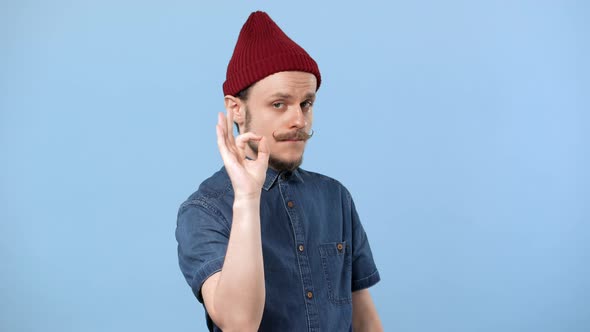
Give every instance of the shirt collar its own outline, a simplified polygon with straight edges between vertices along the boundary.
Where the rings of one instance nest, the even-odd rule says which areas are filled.
[[[269,167],[267,169],[265,183],[264,181],[263,188],[266,192],[271,188],[276,181],[279,176],[283,176],[283,179],[286,180],[292,178],[296,179],[302,183],[304,183],[303,178],[300,172],[300,168],[299,167],[293,171],[284,171],[278,172]],[[246,159],[253,160],[247,156],[246,155]]]
[[[278,172],[269,167],[267,170],[266,177],[263,187],[264,190],[267,191],[271,188],[278,178],[281,176],[283,180],[287,180],[287,181],[292,179],[304,183],[303,178],[301,175],[299,167],[293,171],[284,171]]]

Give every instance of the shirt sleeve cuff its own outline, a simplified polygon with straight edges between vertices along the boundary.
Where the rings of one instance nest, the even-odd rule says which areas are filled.
[[[353,280],[352,283],[352,292],[354,292],[363,289],[368,288],[374,285],[378,282],[380,281],[380,276],[378,270],[375,270],[372,274],[364,278],[357,280]]]
[[[203,297],[202,299],[201,289],[204,282],[211,276],[217,272],[221,271],[224,262],[225,256],[223,256],[212,260],[207,263],[200,268],[196,273],[191,286],[193,292],[199,302],[203,303]]]

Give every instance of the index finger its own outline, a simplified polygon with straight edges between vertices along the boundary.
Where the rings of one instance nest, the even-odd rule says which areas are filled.
[[[227,135],[230,142],[235,144],[235,141],[233,133],[233,120],[234,116],[233,111],[231,108],[227,110],[227,115],[226,120],[227,120],[226,124],[227,130]]]

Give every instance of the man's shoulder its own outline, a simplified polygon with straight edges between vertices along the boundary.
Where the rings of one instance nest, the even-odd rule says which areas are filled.
[[[181,205],[181,209],[187,206],[197,204],[201,205],[204,204],[215,204],[216,201],[226,200],[229,195],[233,196],[233,191],[230,179],[223,166],[221,169],[202,182],[197,190],[190,195]]]

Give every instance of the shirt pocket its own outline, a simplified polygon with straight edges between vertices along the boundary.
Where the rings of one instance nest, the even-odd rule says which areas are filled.
[[[336,242],[320,244],[319,249],[325,278],[327,286],[328,296],[329,300],[335,304],[348,304],[352,302],[351,284],[352,274],[351,254],[349,245],[344,241],[342,242]]]

